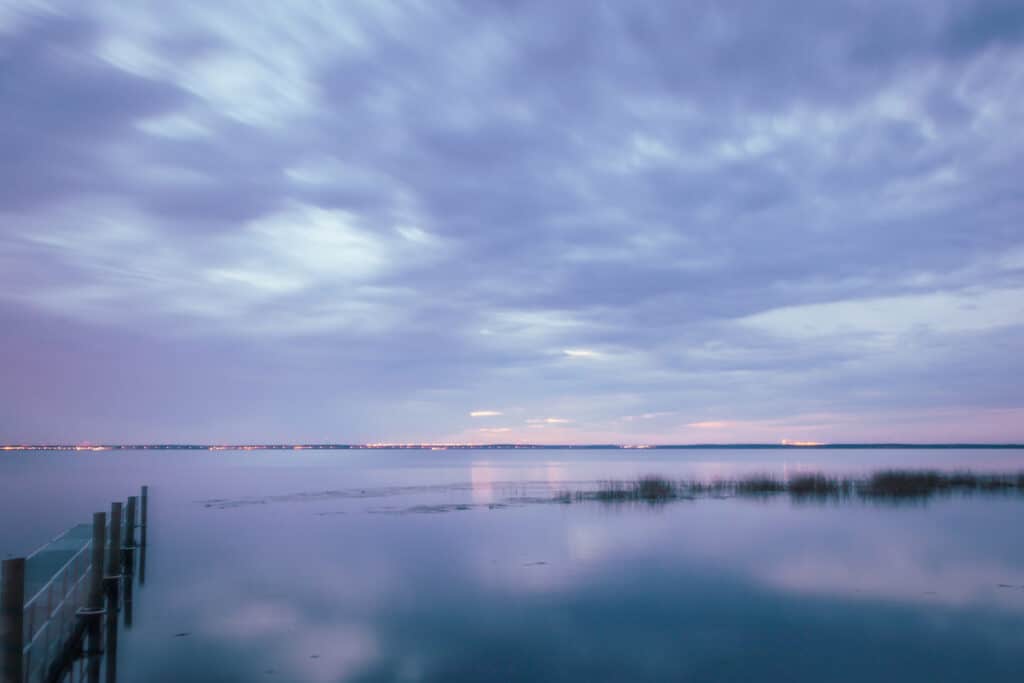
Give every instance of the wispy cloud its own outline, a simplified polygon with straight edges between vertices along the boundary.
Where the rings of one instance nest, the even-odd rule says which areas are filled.
[[[466,406],[494,396],[508,415],[572,416],[572,423],[528,423],[533,434],[623,441],[709,437],[837,440],[955,433],[1024,436],[1014,416],[1024,367],[1024,240],[1018,180],[1024,173],[1020,91],[1024,53],[1019,5],[1001,0],[800,3],[798,23],[755,3],[545,3],[370,3],[175,2],[160,14],[116,0],[58,1],[0,9],[5,63],[0,128],[0,373],[10,394],[24,397],[0,414],[0,440],[373,440],[438,439],[465,430]],[[838,418],[805,426],[799,417],[827,411]],[[472,418],[500,417],[502,410],[474,410]],[[97,390],[109,403],[97,413]]]
[[[676,415],[676,413],[672,411],[657,411],[653,412],[649,412],[636,415],[627,415],[622,417],[621,419],[628,422],[635,420],[653,420]]]
[[[570,349],[565,349],[561,352],[566,356],[573,358],[598,358],[603,355],[599,352],[594,350],[581,348],[574,348]]]

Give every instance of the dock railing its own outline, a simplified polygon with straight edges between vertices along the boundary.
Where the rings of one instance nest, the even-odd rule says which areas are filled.
[[[67,560],[37,593],[26,601],[24,608],[25,633],[23,651],[25,682],[45,680],[50,662],[54,661],[81,622],[77,612],[86,606],[88,579],[94,569],[91,560],[91,540],[88,540]],[[26,558],[26,565],[30,567],[35,554]]]
[[[65,676],[65,670],[84,655],[99,657],[99,647],[86,654],[81,645],[91,620],[95,626],[104,617],[116,627],[119,597],[123,587],[122,568],[134,568],[134,558],[122,556],[135,553],[136,526],[142,527],[142,540],[147,539],[147,529],[136,522],[137,497],[128,498],[123,517],[120,503],[112,503],[109,525],[105,513],[95,513],[92,524],[81,524],[67,530],[26,557],[3,560],[0,590],[0,683],[43,683],[76,678]],[[147,523],[148,487],[142,487],[142,520]]]

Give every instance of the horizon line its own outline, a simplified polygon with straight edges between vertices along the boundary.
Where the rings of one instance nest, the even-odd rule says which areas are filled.
[[[557,444],[527,443],[459,443],[445,442],[423,443],[382,442],[360,443],[252,443],[244,444],[178,443],[109,443],[105,444],[25,443],[0,445],[0,451],[10,452],[31,451],[87,451],[128,450],[197,450],[220,451],[285,450],[471,450],[475,449],[498,450],[556,450],[560,449],[621,450],[720,449],[876,449],[880,448],[903,449],[1024,449],[1024,443],[1004,442],[818,442],[784,441],[780,442],[697,443],[660,444],[638,443],[579,443]]]

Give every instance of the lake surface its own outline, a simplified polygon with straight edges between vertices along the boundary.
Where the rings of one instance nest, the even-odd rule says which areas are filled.
[[[119,682],[206,681],[1020,681],[1024,675],[1024,495],[942,495],[901,504],[859,500],[796,501],[787,496],[702,498],[661,504],[543,503],[562,491],[646,475],[709,480],[764,474],[787,478],[806,471],[855,476],[886,468],[1024,472],[1024,450],[897,450],[830,451],[798,450],[577,451],[328,451],[24,453],[0,456],[0,555],[24,555],[63,529],[90,520],[91,514],[150,485],[150,520],[146,584],[135,592],[133,628],[119,636]]]

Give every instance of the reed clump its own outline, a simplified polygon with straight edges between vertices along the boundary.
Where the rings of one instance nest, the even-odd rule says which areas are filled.
[[[786,491],[787,483],[770,476],[760,475],[756,475],[751,477],[737,481],[735,485],[736,494],[761,495],[779,493]]]
[[[873,474],[861,487],[861,493],[866,497],[899,498],[927,497],[937,494],[956,492],[968,493],[977,491],[986,492],[1007,492],[1015,490],[1024,491],[1024,473],[1015,475],[997,474],[980,474],[964,471],[949,473],[933,471],[913,471],[885,470]]]
[[[888,470],[872,474],[861,488],[862,495],[869,497],[920,497],[955,488],[974,487],[974,477],[965,473],[958,473],[951,476],[943,475],[937,472],[923,471],[919,472]]]
[[[675,500],[703,497],[724,497],[735,496],[764,497],[778,495],[788,495],[795,500],[817,499],[821,500],[857,497],[866,500],[920,500],[939,494],[964,493],[1024,493],[1024,473],[1010,474],[978,474],[970,472],[943,472],[928,470],[890,470],[877,471],[863,478],[827,476],[821,473],[801,473],[786,479],[779,479],[769,475],[754,475],[735,480],[689,481],[674,481],[658,475],[650,475],[634,480],[612,480],[600,482],[597,488],[572,492],[561,492],[557,497],[560,502],[598,501],[608,503],[633,502],[662,503]]]
[[[805,475],[797,475],[789,480],[786,490],[794,497],[824,497],[837,496],[849,489],[841,479],[827,477],[822,474],[807,474]]]
[[[595,491],[576,491],[575,499],[580,501],[585,500],[595,500],[603,502],[636,502],[663,503],[680,497],[681,484],[656,475],[649,475],[633,481],[622,481],[614,480],[602,482]]]
[[[636,490],[638,497],[642,500],[653,502],[666,501],[678,496],[677,484],[657,476],[648,476],[640,479],[637,484]]]

